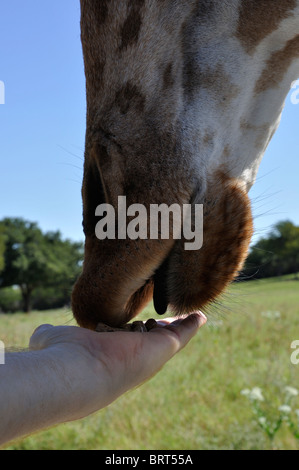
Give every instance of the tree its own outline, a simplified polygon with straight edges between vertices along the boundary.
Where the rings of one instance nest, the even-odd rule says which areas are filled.
[[[46,287],[57,286],[66,288],[70,290],[81,270],[80,265],[83,255],[82,243],[75,243],[68,240],[62,240],[60,232],[50,232],[43,234],[37,224],[18,218],[7,218],[2,221],[1,225],[5,227],[5,251],[4,255],[5,265],[4,269],[0,273],[0,287],[6,287],[14,285],[18,285],[21,290],[23,302],[23,310],[28,313],[31,309],[32,292],[39,287]]]
[[[251,277],[258,278],[278,276],[295,273],[299,271],[299,228],[289,221],[281,221],[276,224],[268,236],[259,240],[251,249],[242,274]]]
[[[3,271],[5,263],[4,255],[5,249],[5,239],[6,241],[5,232],[5,228],[1,223],[0,226],[0,272]]]

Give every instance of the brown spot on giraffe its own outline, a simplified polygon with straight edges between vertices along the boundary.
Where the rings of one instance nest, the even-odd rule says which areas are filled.
[[[142,17],[141,10],[145,0],[141,0],[133,1],[133,0],[129,2],[130,12],[125,21],[122,28],[121,33],[121,41],[120,50],[124,49],[132,45],[138,41],[139,33],[141,28],[142,22]]]
[[[96,7],[97,17],[99,25],[104,24],[108,16],[108,6],[109,0],[101,0],[101,1],[96,3]]]
[[[278,86],[283,79],[286,72],[288,70],[294,59],[299,58],[299,34],[287,42],[283,48],[273,53],[267,62],[263,71],[259,79],[256,84],[255,89],[255,93],[260,93],[268,89],[273,87]]]
[[[121,88],[116,94],[115,100],[115,104],[119,107],[122,114],[126,114],[130,108],[134,108],[134,110],[141,114],[144,110],[145,104],[145,97],[138,88],[137,85],[128,82],[128,83]]]
[[[166,67],[163,73],[163,87],[164,89],[172,87],[174,85],[175,81],[173,74],[173,64],[171,63],[169,63]]]
[[[100,0],[102,1],[94,0],[82,0],[81,5],[82,12],[87,10],[89,11],[91,7],[93,11],[93,16],[96,21],[94,25],[96,27],[98,27],[102,25],[106,20],[108,16],[108,8],[109,0]]]
[[[219,64],[213,69],[209,67],[204,71],[200,71],[199,76],[199,83],[202,88],[211,89],[223,89],[223,93],[222,100],[219,104],[222,106],[228,106],[232,100],[237,96],[240,90],[239,86],[231,82],[229,75],[225,71],[223,66]],[[225,87],[222,86],[225,82]]]
[[[229,145],[225,145],[224,149],[223,150],[223,156],[226,160],[227,158],[230,154],[231,153],[231,149],[230,149]]]
[[[281,21],[291,16],[297,4],[296,0],[242,0],[240,3],[240,9],[237,36],[241,41],[243,46],[248,53],[253,53],[255,49],[262,40],[278,28]]]
[[[269,141],[269,129],[271,128],[270,123],[260,124],[262,125],[257,125],[250,123],[243,119],[241,119],[240,124],[240,129],[241,129],[245,132],[251,132],[253,136],[256,148],[260,148],[264,143]]]
[[[205,145],[213,145],[215,134],[215,132],[207,131],[206,131],[202,139],[202,143]]]
[[[228,106],[232,100],[237,96],[240,90],[239,86],[231,82],[230,76],[226,73],[222,64],[218,64],[213,68],[209,66],[202,68],[194,61],[188,61],[185,66],[183,77],[184,77],[184,87],[188,96],[192,99],[194,92],[198,92],[199,89],[205,89],[213,93],[215,89],[222,89],[223,91],[222,100],[218,103],[222,106]]]

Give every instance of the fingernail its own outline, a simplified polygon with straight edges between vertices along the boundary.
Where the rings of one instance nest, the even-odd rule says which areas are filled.
[[[33,334],[38,333],[36,332],[41,332],[43,330],[47,329],[51,327],[53,327],[53,325],[49,324],[43,324],[41,325],[34,330]]]
[[[203,312],[199,311],[193,313],[201,317],[202,321],[205,323],[207,321],[207,317],[206,316]]]
[[[156,320],[157,325],[162,326],[166,326],[168,323],[167,322],[162,320],[158,320],[157,322]]]
[[[200,311],[199,311],[191,313],[186,319],[186,322],[190,322],[195,323],[197,327],[201,327],[202,326],[207,322],[207,317]]]

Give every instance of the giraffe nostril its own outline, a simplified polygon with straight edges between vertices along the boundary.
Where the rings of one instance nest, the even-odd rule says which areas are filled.
[[[85,165],[83,185],[82,193],[83,199],[83,221],[82,223],[85,236],[93,236],[95,232],[95,227],[98,219],[95,215],[95,210],[97,206],[101,204],[106,202],[105,194],[101,178],[99,171],[97,167],[93,161],[92,161]]]

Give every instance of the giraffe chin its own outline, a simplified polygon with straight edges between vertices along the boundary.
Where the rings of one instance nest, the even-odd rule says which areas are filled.
[[[137,316],[152,299],[156,311],[160,316],[168,310],[176,315],[188,314],[198,310],[202,310],[222,293],[238,274],[246,258],[253,230],[250,203],[246,192],[238,182],[231,179],[219,181],[210,186],[205,198],[204,217],[203,245],[200,250],[184,250],[184,239],[172,241],[120,240],[97,241],[94,237],[86,237],[85,246],[85,257],[83,271],[73,289],[72,298],[73,313],[79,325],[86,328],[95,329],[99,321],[113,327],[121,327]]]

